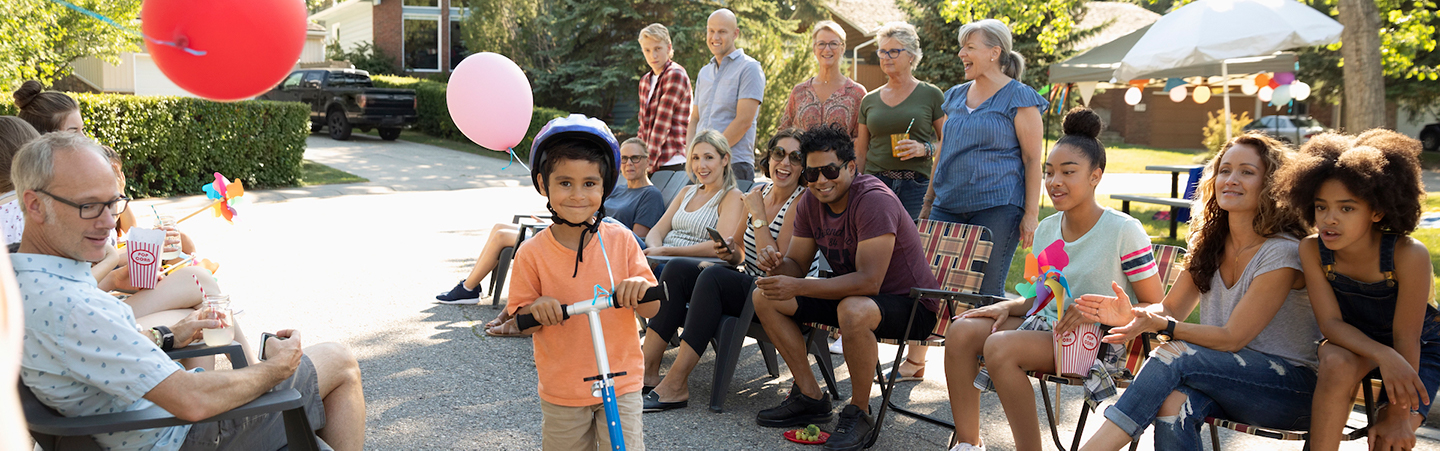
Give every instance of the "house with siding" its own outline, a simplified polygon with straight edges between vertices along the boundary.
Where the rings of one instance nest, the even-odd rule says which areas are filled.
[[[448,73],[469,53],[461,43],[459,27],[461,21],[468,13],[464,0],[343,0],[311,15],[309,20],[322,26],[329,42],[337,43],[348,52],[363,43],[370,43],[394,59],[397,66],[415,76],[430,73]]]

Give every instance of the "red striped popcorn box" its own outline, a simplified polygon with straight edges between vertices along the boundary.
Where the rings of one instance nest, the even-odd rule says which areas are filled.
[[[1073,330],[1065,333],[1059,339],[1060,375],[1086,376],[1098,354],[1101,341],[1100,330],[1098,324],[1091,323],[1080,326]]]
[[[164,242],[165,232],[161,230],[132,227],[127,234],[127,241],[128,261],[131,283],[136,287],[146,289],[153,289],[156,284],[161,264],[161,248]]]

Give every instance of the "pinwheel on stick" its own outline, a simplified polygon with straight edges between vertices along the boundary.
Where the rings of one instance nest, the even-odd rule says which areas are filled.
[[[241,180],[230,181],[218,172],[214,173],[215,181],[204,185],[202,189],[212,202],[175,222],[182,222],[203,212],[208,209],[213,209],[215,217],[222,217],[233,224],[234,216],[238,213],[235,207],[243,202],[244,186]]]

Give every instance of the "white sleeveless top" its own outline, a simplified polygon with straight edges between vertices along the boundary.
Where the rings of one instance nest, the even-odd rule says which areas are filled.
[[[697,192],[701,189],[701,185],[693,185],[686,188],[686,193],[678,210],[672,218],[671,229],[661,244],[666,247],[677,247],[688,246],[711,240],[706,227],[714,228],[718,223],[718,207],[720,200],[728,193],[724,192],[718,193],[698,209],[692,212],[687,212],[686,207]]]

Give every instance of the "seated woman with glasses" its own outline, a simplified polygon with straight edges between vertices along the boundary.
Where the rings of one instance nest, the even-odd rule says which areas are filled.
[[[799,152],[800,130],[791,128],[779,131],[768,141],[766,148],[770,149],[757,164],[774,183],[758,185],[742,197],[749,226],[738,230],[723,243],[710,243],[718,257],[743,271],[690,258],[677,259],[667,263],[658,280],[666,285],[671,296],[649,323],[654,339],[648,333],[643,350],[645,355],[645,412],[653,412],[685,407],[688,402],[688,376],[703,354],[709,341],[716,336],[722,315],[738,316],[749,298],[750,287],[756,277],[765,276],[756,263],[757,248],[787,249],[793,225],[787,220],[793,201],[800,196],[799,181],[804,164]],[[683,324],[679,354],[663,381],[658,371],[668,341]],[[811,274],[816,273],[816,265],[812,265]],[[737,245],[743,243],[743,252]]]
[[[621,172],[627,184],[617,186],[605,202],[607,216],[605,220],[625,225],[632,230],[643,248],[645,244],[643,238],[661,218],[665,211],[662,193],[651,182],[647,174],[650,154],[642,139],[632,137],[621,144]],[[494,225],[481,252],[467,277],[450,290],[435,297],[440,304],[477,304],[482,295],[481,281],[492,273],[498,265],[501,251],[506,247],[514,246],[518,239],[518,224],[500,223]],[[486,334],[493,336],[521,336],[520,331],[510,316],[503,312],[486,325]]]

